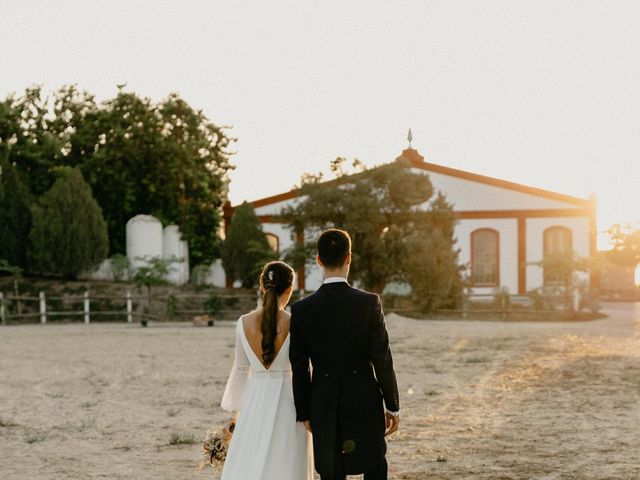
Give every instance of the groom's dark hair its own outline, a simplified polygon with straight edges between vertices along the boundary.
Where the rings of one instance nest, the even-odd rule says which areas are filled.
[[[351,239],[347,231],[333,228],[322,232],[316,242],[318,254],[323,265],[327,268],[333,269],[343,266],[349,253],[351,252]]]

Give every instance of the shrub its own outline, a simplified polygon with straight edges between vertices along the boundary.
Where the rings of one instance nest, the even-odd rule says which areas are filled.
[[[110,263],[111,269],[113,276],[114,281],[118,282],[129,278],[130,268],[131,267],[129,259],[125,255],[121,254],[115,254],[110,257]]]
[[[62,175],[46,193],[40,197],[32,209],[33,224],[29,234],[30,246],[27,258],[32,269],[38,272],[73,279],[77,278],[78,274],[93,268],[106,258],[108,251],[108,240],[107,227],[100,208],[92,196],[91,188],[84,180],[78,168],[64,170]]]
[[[204,306],[205,308],[210,315],[214,317],[222,310],[223,304],[221,298],[213,291],[205,301]]]
[[[264,263],[277,258],[277,254],[271,249],[263,232],[261,224],[250,204],[245,202],[236,209],[231,220],[230,228],[221,250],[223,264],[226,272],[234,280],[239,280],[244,288],[252,288],[257,284],[259,274]]]

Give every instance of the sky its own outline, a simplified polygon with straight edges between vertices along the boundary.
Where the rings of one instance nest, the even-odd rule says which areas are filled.
[[[369,167],[394,160],[406,146],[407,130],[413,129],[413,146],[430,162],[585,198],[594,193],[598,200],[598,227],[602,232],[616,222],[640,221],[640,2],[612,0],[398,1],[187,1],[0,0],[0,98],[38,83],[50,91],[71,82],[105,100],[117,94],[116,84],[127,83],[126,89],[158,101],[175,91],[217,124],[231,126],[229,133],[239,139],[233,145],[230,199],[233,204],[288,191],[305,172],[328,171],[329,162],[336,157],[358,158]],[[606,235],[599,235],[599,248],[608,248]]]

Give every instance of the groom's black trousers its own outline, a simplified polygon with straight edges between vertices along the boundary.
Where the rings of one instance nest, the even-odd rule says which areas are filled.
[[[387,480],[388,467],[386,459],[383,460],[374,470],[364,473],[364,480]],[[336,468],[338,471],[332,476],[321,475],[321,480],[346,480],[346,475],[341,469],[341,465],[337,465]]]

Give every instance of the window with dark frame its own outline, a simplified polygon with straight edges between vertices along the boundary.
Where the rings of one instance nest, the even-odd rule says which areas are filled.
[[[473,286],[499,286],[499,234],[495,229],[483,228],[471,232],[471,278]]]

